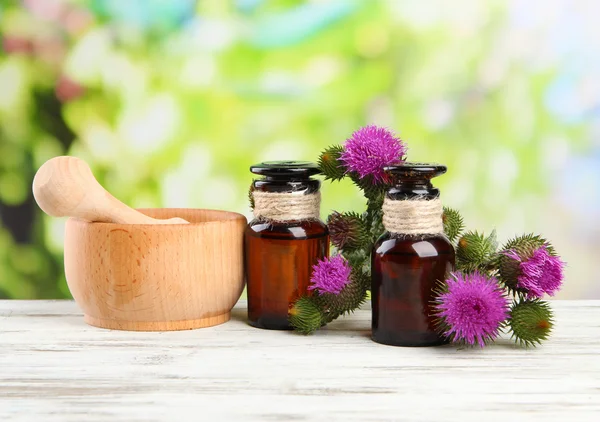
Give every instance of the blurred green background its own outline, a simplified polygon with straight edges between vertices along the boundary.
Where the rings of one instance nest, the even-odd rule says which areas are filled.
[[[322,147],[343,142],[356,128],[369,123],[390,127],[408,143],[410,161],[434,161],[446,164],[450,171],[436,182],[447,205],[463,210],[468,227],[488,232],[496,227],[501,242],[521,232],[538,232],[550,239],[568,264],[566,284],[557,298],[600,298],[596,266],[600,253],[600,40],[600,1],[454,1],[104,0],[0,0],[0,10],[0,296],[4,298],[70,298],[63,273],[62,256],[64,219],[46,217],[33,201],[30,184],[37,168],[52,156],[69,154],[86,159],[100,182],[119,199],[134,207],[204,207],[239,211],[250,217],[246,193],[252,177],[247,168],[257,161],[280,159],[316,160]],[[350,183],[323,184],[322,218],[333,210],[363,210],[364,200]]]

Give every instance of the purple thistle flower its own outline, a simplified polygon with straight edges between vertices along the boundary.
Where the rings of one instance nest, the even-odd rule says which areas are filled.
[[[545,294],[552,296],[559,290],[562,284],[564,263],[558,256],[554,256],[549,253],[545,245],[536,249],[530,257],[525,259],[519,256],[517,252],[513,250],[504,253],[505,255],[520,262],[519,266],[520,272],[517,278],[517,283],[516,287],[525,291],[528,298],[540,298]]]
[[[311,278],[311,286],[309,286],[309,290],[317,289],[319,293],[324,293],[339,294],[350,281],[351,267],[341,255],[337,255],[328,259],[328,258],[321,260],[315,265],[313,267],[313,272]]]
[[[445,331],[444,335],[451,337],[453,341],[463,341],[470,345],[479,344],[482,348],[487,340],[491,340],[497,337],[501,325],[508,317],[509,304],[507,299],[495,278],[486,276],[478,272],[470,274],[453,273],[451,278],[446,280],[447,288],[437,299],[436,309],[438,315],[442,320]]]
[[[355,172],[362,178],[367,176],[371,176],[374,182],[383,182],[385,174],[383,169],[385,166],[397,164],[402,162],[407,149],[404,143],[391,132],[387,129],[372,125],[368,125],[355,131],[350,138],[346,140],[340,159],[348,171]]]

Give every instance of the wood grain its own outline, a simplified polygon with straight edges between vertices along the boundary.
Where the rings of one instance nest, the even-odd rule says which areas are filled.
[[[183,216],[191,224],[181,225],[136,225],[97,223],[72,218],[67,221],[65,232],[64,257],[66,279],[71,293],[85,315],[85,321],[94,326],[114,329],[144,331],[184,330],[205,327],[223,323],[229,319],[231,310],[240,297],[245,284],[243,264],[243,234],[247,221],[242,214],[224,211],[193,209],[143,209],[144,214],[161,219],[177,215]]]
[[[600,413],[600,301],[551,301],[556,314],[556,328],[550,340],[536,349],[522,350],[507,339],[485,349],[457,349],[451,345],[433,348],[402,348],[380,345],[370,340],[370,312],[365,309],[334,323],[312,336],[303,336],[290,332],[259,330],[246,325],[246,302],[238,303],[228,323],[200,330],[165,332],[129,332],[100,329],[86,325],[77,306],[72,301],[0,301],[0,420],[63,421],[304,421],[384,421],[395,420],[418,421],[578,421],[595,420]]]

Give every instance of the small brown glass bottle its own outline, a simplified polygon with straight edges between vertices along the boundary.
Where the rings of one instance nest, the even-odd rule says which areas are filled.
[[[326,224],[319,220],[320,204],[320,181],[310,177],[321,172],[317,166],[309,162],[282,161],[257,164],[250,168],[251,172],[265,177],[252,182],[252,192],[254,218],[248,225],[245,232],[245,265],[246,269],[249,323],[258,328],[283,330],[292,328],[288,321],[288,311],[293,302],[301,296],[312,293],[308,290],[313,265],[329,254],[329,234]]]
[[[438,280],[444,280],[455,267],[455,250],[443,233],[442,210],[439,190],[433,187],[429,180],[446,172],[446,166],[410,163],[401,165],[388,167],[384,169],[395,177],[395,185],[387,193],[384,204],[384,226],[386,231],[375,244],[372,253],[372,339],[379,343],[398,346],[434,346],[448,342],[436,332],[432,316],[434,292]]]

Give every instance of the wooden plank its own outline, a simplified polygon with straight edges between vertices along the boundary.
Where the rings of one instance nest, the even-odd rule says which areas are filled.
[[[220,326],[189,331],[148,333],[104,330],[86,325],[76,304],[70,301],[0,301],[0,420],[70,421],[255,420],[361,420],[413,420],[417,421],[474,419],[551,420],[584,420],[600,416],[600,301],[551,301],[556,314],[556,328],[550,340],[537,349],[525,350],[516,347],[507,339],[485,349],[458,349],[452,346],[433,348],[400,348],[380,345],[370,340],[370,313],[367,308],[334,323],[310,337],[288,332],[258,330],[246,325],[245,302],[241,301],[234,310],[232,321]]]

